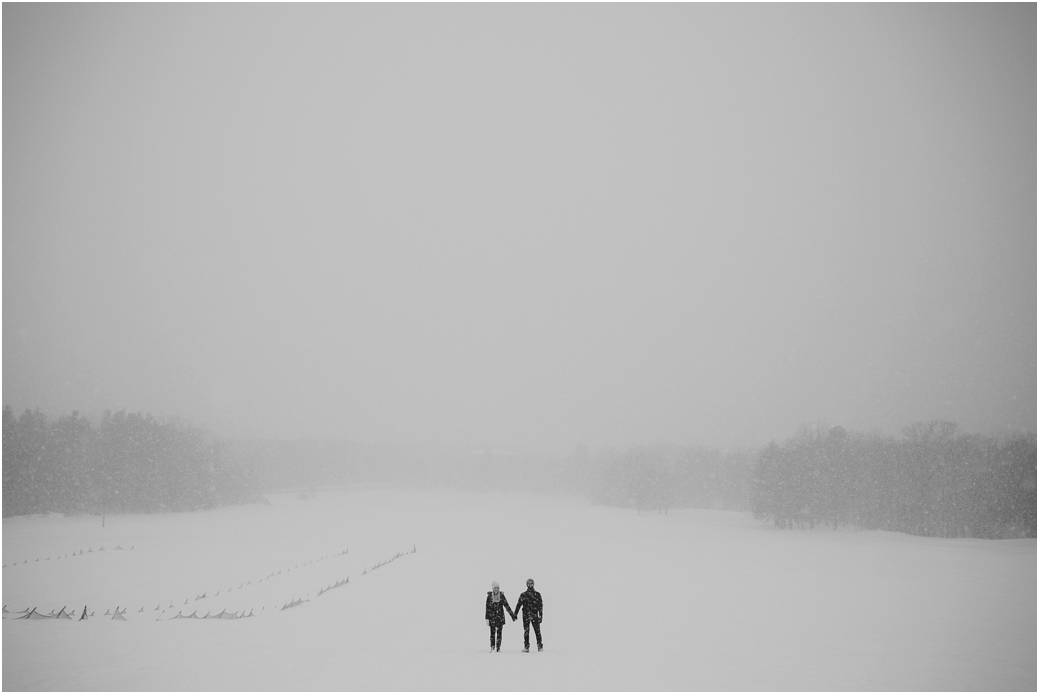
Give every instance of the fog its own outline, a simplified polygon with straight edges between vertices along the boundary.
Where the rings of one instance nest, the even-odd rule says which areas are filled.
[[[124,410],[187,419],[234,438],[334,438],[377,443],[427,443],[554,451],[660,442],[721,447],[760,446],[812,421],[889,433],[918,420],[949,419],[968,431],[1034,430],[1036,419],[1036,15],[1035,5],[6,5],[3,9],[3,402],[56,415]]]

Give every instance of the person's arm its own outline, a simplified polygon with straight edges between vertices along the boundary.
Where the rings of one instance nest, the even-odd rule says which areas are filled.
[[[510,606],[503,592],[501,596],[505,609],[511,618],[515,621],[516,617],[514,612]]]

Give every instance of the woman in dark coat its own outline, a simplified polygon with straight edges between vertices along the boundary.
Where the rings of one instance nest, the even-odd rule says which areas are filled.
[[[499,584],[495,581],[492,585],[492,590],[488,592],[486,601],[485,618],[490,629],[490,638],[491,652],[500,651],[502,631],[505,620],[505,612],[515,620],[515,615],[503,593],[500,592]]]

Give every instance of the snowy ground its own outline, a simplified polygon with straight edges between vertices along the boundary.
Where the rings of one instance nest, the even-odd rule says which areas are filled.
[[[103,529],[99,517],[36,517],[3,520],[3,601],[7,610],[91,610],[90,621],[3,620],[3,690],[1036,690],[1036,541],[940,540],[880,532],[778,531],[756,522],[748,514],[677,510],[666,516],[598,506],[576,498],[367,489],[318,493],[316,500],[274,495],[270,506],[252,505],[191,514],[109,516]],[[507,624],[501,654],[490,654],[483,614],[485,594],[495,579],[513,604],[530,576],[545,599],[545,653],[522,654],[522,622]],[[218,613],[224,610],[260,615],[238,620],[171,620],[177,613]],[[127,607],[125,623],[102,615]],[[319,590],[348,577],[350,583],[317,596]],[[300,597],[307,601],[286,611],[281,606]]]

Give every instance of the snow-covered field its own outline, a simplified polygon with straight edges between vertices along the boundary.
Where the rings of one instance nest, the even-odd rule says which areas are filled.
[[[7,609],[93,611],[89,621],[3,619],[3,690],[1036,690],[1036,541],[931,540],[885,532],[778,531],[739,513],[681,510],[662,515],[593,506],[583,499],[505,494],[360,489],[323,492],[305,501],[293,495],[270,496],[271,503],[195,513],[119,516],[66,518],[55,516],[3,520],[3,601]],[[495,579],[513,604],[530,576],[545,600],[544,653],[522,653],[522,622],[506,624],[501,654],[490,654],[483,616],[485,594]],[[179,614],[224,612],[257,614],[255,618],[230,620],[170,619]],[[103,615],[118,607],[127,609],[125,622]],[[349,583],[319,595],[318,591],[348,577]]]

